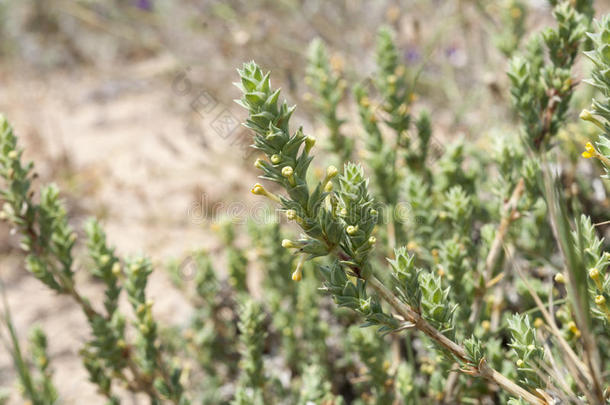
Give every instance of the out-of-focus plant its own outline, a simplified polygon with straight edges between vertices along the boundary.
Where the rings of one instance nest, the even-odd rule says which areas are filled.
[[[265,332],[263,322],[264,315],[259,305],[251,300],[246,300],[242,305],[240,312],[240,316],[239,329],[241,333],[240,338],[241,350],[241,371],[235,396],[234,404],[244,405],[251,404],[265,404],[265,387],[267,379],[264,372],[262,355],[263,355]]]
[[[42,187],[39,202],[34,201],[33,177],[33,163],[22,164],[22,154],[12,128],[4,117],[0,115],[0,174],[6,184],[0,192],[3,202],[1,215],[21,236],[21,248],[27,253],[26,266],[31,273],[49,288],[60,294],[71,297],[81,308],[88,321],[91,331],[91,337],[81,350],[83,361],[92,382],[98,385],[100,393],[106,396],[111,403],[119,403],[112,386],[114,380],[122,381],[132,391],[146,393],[155,402],[166,400],[182,404],[188,403],[180,382],[181,368],[177,365],[171,365],[163,358],[157,337],[157,325],[152,315],[152,301],[146,299],[145,287],[152,268],[150,262],[143,258],[134,258],[123,264],[114,254],[114,249],[107,245],[105,233],[97,222],[91,221],[86,225],[88,251],[92,262],[92,276],[101,280],[105,285],[104,311],[96,310],[91,302],[78,291],[74,277],[75,272],[73,250],[78,237],[68,223],[66,211],[59,197],[58,188],[53,185]],[[124,289],[135,313],[133,342],[129,342],[125,332],[127,324],[126,317],[117,309],[119,294]]]
[[[582,110],[580,118],[594,124],[602,131],[599,136],[595,144],[588,142],[582,155],[584,158],[595,158],[599,160],[605,170],[607,179],[610,175],[610,17],[606,16],[597,22],[596,27],[596,32],[588,34],[593,43],[593,49],[584,54],[592,61],[594,65],[591,77],[587,82],[596,88],[600,94],[600,98],[594,99],[589,110]]]
[[[345,91],[345,82],[332,68],[324,43],[321,40],[317,39],[310,44],[306,81],[315,93],[313,100],[316,110],[318,111],[329,131],[329,142],[328,149],[337,155],[338,159],[342,162],[348,160],[351,155],[353,147],[353,139],[347,137],[341,132],[340,128],[344,121],[338,117],[338,107],[343,95]]]
[[[517,50],[523,37],[526,32],[526,26],[527,8],[525,2],[518,0],[506,0],[500,6],[500,14],[501,20],[500,31],[495,38],[496,47],[506,56],[511,56],[513,52]]]
[[[238,292],[248,292],[247,279],[247,268],[248,260],[243,251],[235,245],[235,230],[233,225],[229,220],[221,226],[222,239],[226,247],[226,257],[228,268],[230,285]]]
[[[602,365],[606,362],[600,355],[601,342],[606,338],[592,322],[590,310],[591,304],[589,283],[585,269],[591,264],[590,253],[596,262],[600,260],[600,252],[594,251],[597,240],[595,231],[585,216],[571,224],[566,200],[557,177],[549,168],[547,150],[552,146],[549,142],[565,122],[575,83],[571,70],[588,26],[586,3],[573,7],[566,2],[555,6],[554,15],[558,22],[558,30],[546,30],[540,39],[535,38],[531,51],[536,49],[546,51],[541,54],[530,54],[527,61],[515,58],[510,72],[513,100],[524,125],[525,146],[535,153],[539,153],[542,161],[540,173],[542,191],[549,213],[549,221],[565,266],[566,278],[561,272],[555,280],[566,284],[570,306],[563,313],[567,315],[559,319],[570,333],[571,346],[560,334],[554,318],[544,310],[543,313],[560,350],[555,350],[553,356],[554,362],[561,362],[573,372],[573,378],[577,380],[583,396],[591,403],[601,403],[605,399]],[[533,371],[540,375],[540,370],[545,369],[541,348],[533,340],[532,328],[522,318],[515,318],[511,325],[514,340],[513,348],[520,357],[519,371],[524,382],[542,388],[547,382],[535,379]],[[538,291],[530,284],[528,289],[540,308],[541,304]],[[527,111],[523,100],[527,100],[540,108]],[[544,54],[548,58],[546,66],[541,69],[536,69],[543,61]],[[570,397],[570,387],[562,387],[563,395]],[[582,361],[574,354],[575,350],[583,352]]]
[[[4,312],[2,319],[3,326],[8,333],[8,339],[4,341],[5,347],[12,357],[13,363],[19,379],[20,387],[24,397],[34,405],[48,405],[56,403],[58,397],[57,390],[53,382],[53,373],[50,364],[50,358],[48,352],[48,347],[47,338],[44,332],[38,327],[33,328],[30,335],[29,344],[29,356],[26,356],[21,347],[8,305],[8,303],[5,298],[4,285],[1,285],[2,290],[1,293],[3,298]]]

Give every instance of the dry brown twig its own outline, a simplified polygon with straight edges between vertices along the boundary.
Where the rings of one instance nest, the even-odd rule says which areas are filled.
[[[493,276],[493,271],[502,250],[502,246],[511,223],[518,218],[518,213],[517,209],[519,201],[525,190],[525,182],[522,177],[516,185],[510,198],[504,207],[504,212],[485,262],[485,266],[482,285],[480,289],[476,294],[471,309],[471,313],[468,321],[471,326],[478,320],[483,304],[485,293],[489,287],[488,286]]]
[[[372,288],[397,312],[407,320],[413,323],[417,329],[425,334],[454,355],[461,361],[468,363],[470,362],[469,358],[464,348],[441,333],[425,320],[421,316],[419,313],[401,301],[378,280],[375,276],[371,276],[367,281]],[[489,366],[483,358],[478,365],[469,369],[469,374],[476,376],[480,376],[494,383],[516,397],[521,398],[533,405],[546,405],[546,401],[526,390]]]

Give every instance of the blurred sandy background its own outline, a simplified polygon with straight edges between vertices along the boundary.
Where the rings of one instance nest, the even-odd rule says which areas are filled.
[[[54,181],[60,185],[76,230],[89,215],[99,216],[120,254],[148,253],[157,265],[149,290],[159,319],[172,323],[186,322],[189,307],[179,293],[172,290],[162,267],[169,257],[179,257],[191,249],[205,247],[218,253],[217,267],[222,268],[221,246],[210,226],[216,216],[230,215],[245,219],[254,211],[248,190],[255,181],[246,131],[235,125],[246,115],[232,101],[239,93],[230,83],[236,80],[235,68],[251,58],[273,71],[273,81],[284,89],[283,96],[299,106],[294,121],[319,138],[326,136],[320,123],[311,119],[311,110],[302,97],[308,91],[303,80],[307,44],[317,35],[327,42],[335,67],[343,71],[351,84],[373,72],[375,31],[383,23],[395,27],[403,56],[413,69],[421,69],[418,108],[426,107],[433,114],[435,137],[442,139],[460,136],[476,139],[510,115],[502,100],[506,99],[505,57],[494,47],[493,38],[499,34],[499,2],[471,1],[262,0],[246,1],[188,1],[120,0],[106,1],[0,0],[0,109],[13,124],[28,158],[35,160],[40,184]],[[83,314],[67,299],[56,297],[25,271],[16,238],[4,224],[0,225],[0,271],[18,332],[24,339],[30,326],[38,323],[47,331],[57,384],[64,403],[83,404],[101,403],[76,354],[88,331]],[[0,387],[14,392],[15,382],[11,361],[4,348],[0,346]],[[549,11],[545,1],[532,1],[529,25],[536,26],[548,21]],[[86,295],[99,296],[100,289],[80,273]],[[356,137],[360,127],[348,125],[346,133]],[[347,103],[341,113],[347,117],[355,115]],[[313,163],[322,168],[323,158]]]

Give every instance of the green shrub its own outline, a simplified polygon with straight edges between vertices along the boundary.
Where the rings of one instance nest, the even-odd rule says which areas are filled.
[[[93,219],[85,225],[90,274],[105,285],[104,305],[94,305],[80,293],[74,275],[77,270],[73,250],[78,241],[55,186],[42,187],[39,198],[34,198],[32,164],[23,164],[14,131],[3,117],[0,121],[0,174],[4,180],[2,217],[19,232],[28,270],[49,288],[74,300],[89,321],[90,337],[80,352],[90,377],[110,403],[119,403],[118,384],[149,397],[151,403],[324,404],[531,403],[607,403],[609,390],[610,344],[610,254],[583,205],[566,191],[558,174],[550,168],[563,162],[560,135],[569,122],[572,99],[577,83],[572,71],[592,16],[590,2],[563,2],[553,8],[557,25],[531,37],[521,52],[522,20],[516,15],[498,45],[506,55],[513,55],[508,73],[512,106],[520,122],[509,136],[492,138],[493,151],[487,154],[462,138],[449,143],[443,151],[433,150],[435,114],[414,112],[416,75],[402,62],[390,28],[381,28],[377,37],[377,73],[367,86],[363,80],[353,90],[363,137],[347,136],[338,109],[346,94],[344,80],[332,67],[325,46],[317,39],[311,46],[307,76],[314,106],[329,132],[327,146],[341,171],[331,164],[318,179],[312,170],[316,140],[290,125],[295,108],[280,100],[280,90],[272,87],[270,77],[254,62],[245,63],[239,71],[240,104],[249,112],[245,124],[253,133],[253,145],[260,156],[254,164],[266,182],[276,183],[272,192],[259,183],[250,190],[273,203],[302,233],[296,237],[277,224],[248,224],[252,256],[236,243],[236,226],[228,223],[221,227],[227,262],[226,271],[215,273],[210,254],[201,250],[167,266],[173,281],[193,303],[194,315],[184,328],[165,326],[156,321],[145,289],[153,267],[146,257],[117,257],[100,224]],[[591,83],[600,94],[580,116],[603,131],[595,143],[587,143],[582,156],[599,160],[608,177],[610,166],[610,17],[604,17],[595,25],[586,54],[593,63]],[[19,346],[10,317],[4,317],[12,338],[11,350],[25,397],[37,405],[56,402],[43,333],[35,332],[30,351],[34,362],[29,362]],[[263,269],[263,299],[253,300],[247,275],[253,264]],[[193,282],[180,278],[185,262],[195,267]],[[121,295],[126,295],[132,314],[124,313],[117,303]],[[347,161],[361,150],[367,151],[362,163]],[[509,2],[509,9],[526,12],[521,2]]]

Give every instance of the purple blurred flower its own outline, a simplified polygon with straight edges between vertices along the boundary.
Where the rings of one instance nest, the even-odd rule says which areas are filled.
[[[417,48],[410,48],[406,50],[405,57],[407,61],[407,62],[412,63],[418,62],[420,58],[420,54]]]
[[[458,49],[456,46],[452,45],[445,49],[445,54],[447,58],[451,58],[457,53]]]
[[[451,65],[458,67],[462,67],[466,65],[467,61],[467,55],[463,48],[453,45],[451,45],[445,49],[445,55]]]
[[[138,8],[145,11],[150,11],[153,9],[153,5],[151,0],[136,0],[135,5]]]

